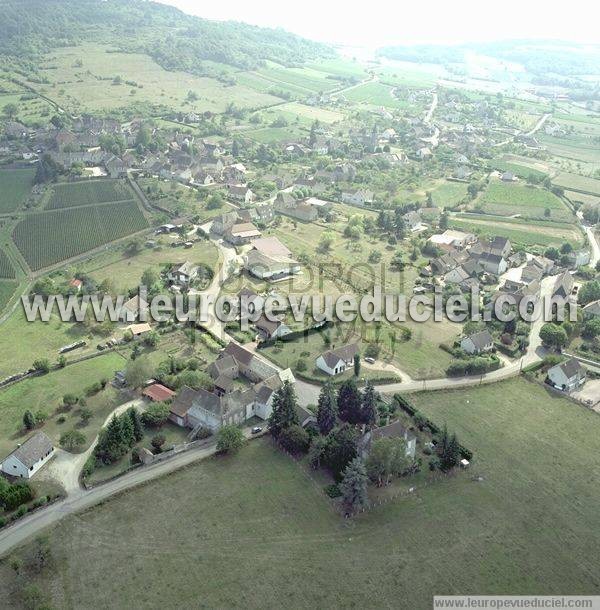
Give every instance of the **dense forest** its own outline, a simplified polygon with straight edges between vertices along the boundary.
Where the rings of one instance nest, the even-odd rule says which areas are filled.
[[[261,28],[235,22],[214,22],[187,15],[173,7],[140,0],[0,0],[0,54],[19,61],[34,60],[41,54],[56,47],[78,44],[83,41],[96,41],[113,45],[120,50],[147,53],[166,69],[181,69],[190,72],[202,71],[197,62],[204,60],[221,62],[243,69],[255,68],[266,60],[274,60],[287,65],[294,65],[305,60],[331,55],[330,49],[324,45],[310,41],[281,30]]]
[[[467,53],[474,52],[484,55],[521,64],[532,74],[543,76],[550,74],[569,76],[600,75],[600,45],[579,45],[572,43],[537,40],[512,40],[499,42],[477,43],[453,46],[433,45],[395,46],[380,49],[378,55],[392,59],[425,63],[447,64],[463,62]]]

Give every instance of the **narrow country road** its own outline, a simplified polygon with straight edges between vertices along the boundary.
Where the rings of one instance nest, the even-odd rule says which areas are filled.
[[[13,548],[21,544],[30,538],[37,535],[46,528],[55,524],[64,517],[91,507],[119,493],[130,489],[134,487],[175,471],[196,461],[212,456],[216,453],[216,441],[208,446],[188,450],[169,458],[151,465],[140,467],[113,480],[89,490],[79,489],[64,499],[37,511],[0,530],[0,557],[4,556]],[[248,428],[243,431],[247,439],[251,437],[251,432]]]

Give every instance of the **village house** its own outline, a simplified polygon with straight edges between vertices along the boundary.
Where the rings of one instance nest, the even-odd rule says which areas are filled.
[[[586,379],[586,370],[574,357],[568,360],[552,367],[548,370],[547,377],[550,384],[559,389],[569,393],[577,389],[585,383]]]
[[[369,205],[373,203],[374,197],[373,192],[369,190],[365,189],[355,189],[357,190],[342,191],[341,198],[342,202],[347,204],[360,206]]]
[[[569,271],[565,271],[557,277],[553,290],[552,296],[557,297],[566,298],[571,295],[573,289],[574,283],[573,277]]]
[[[479,354],[493,350],[494,343],[489,331],[484,330],[462,338],[460,345],[462,350],[469,354]]]
[[[316,360],[316,367],[329,375],[334,376],[342,373],[353,366],[354,358],[358,351],[358,344],[349,344],[335,349],[329,350],[320,355]]]
[[[301,267],[299,263],[293,259],[291,251],[285,246],[275,237],[268,237],[254,240],[251,249],[246,255],[244,265],[247,270],[253,275],[258,278],[272,281],[295,274],[299,273]]]
[[[587,304],[583,308],[583,314],[585,319],[590,319],[600,317],[600,299]]]
[[[186,260],[184,263],[174,265],[167,271],[167,281],[173,285],[181,287],[188,287],[197,276],[198,272],[198,266]]]
[[[371,450],[372,444],[376,441],[383,438],[400,438],[404,439],[406,446],[405,453],[407,457],[414,458],[416,453],[416,435],[411,431],[404,427],[401,422],[397,421],[368,431],[358,440],[358,451],[363,459],[367,458]]]
[[[502,274],[508,269],[508,262],[501,256],[487,252],[483,252],[479,253],[475,253],[471,256],[483,270],[497,276]]]
[[[253,202],[255,200],[255,196],[253,192],[250,188],[246,186],[234,185],[228,185],[228,191],[230,198],[236,201],[245,203],[246,204]]]
[[[441,234],[432,235],[429,239],[431,243],[437,246],[451,246],[457,248],[464,248],[468,245],[476,241],[476,235],[469,233],[465,233],[460,231],[448,229]]]
[[[232,342],[224,349],[219,357],[208,370],[214,379],[215,393],[204,389],[196,390],[187,387],[183,388],[170,406],[170,420],[180,426],[190,428],[194,431],[203,428],[215,433],[224,425],[238,425],[255,416],[267,421],[272,412],[272,401],[275,393],[285,381],[296,382],[289,368],[279,372],[272,366],[241,346]],[[254,384],[246,389],[232,387],[232,380],[240,375]]]
[[[128,326],[125,330],[125,334],[131,333],[132,339],[138,339],[142,337],[148,333],[152,331],[150,324],[146,323],[140,323],[138,324],[133,324]]]
[[[253,324],[258,333],[259,339],[262,341],[279,338],[291,333],[291,329],[283,321],[279,320],[272,321],[268,319],[263,315]]]
[[[149,304],[137,294],[136,295],[124,303],[119,312],[119,318],[124,322],[131,322],[138,319],[141,311],[148,311]]]
[[[261,236],[261,232],[251,223],[234,224],[232,227],[225,231],[224,238],[226,241],[234,245],[241,245],[249,243],[253,240]]]
[[[142,395],[150,401],[153,402],[162,402],[170,400],[174,398],[176,394],[174,391],[159,383],[153,383],[142,390]]]
[[[210,232],[218,235],[222,235],[229,229],[235,225],[238,219],[238,214],[235,212],[230,212],[217,216],[214,218],[210,228]]]
[[[3,460],[1,466],[2,472],[13,477],[29,479],[35,475],[45,463],[47,463],[54,455],[55,449],[51,440],[44,432],[38,431],[20,445]]]

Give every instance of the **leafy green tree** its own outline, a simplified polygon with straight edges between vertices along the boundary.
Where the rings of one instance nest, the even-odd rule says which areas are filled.
[[[49,372],[50,370],[50,363],[48,359],[45,358],[41,358],[36,360],[33,362],[33,369],[44,374]]]
[[[157,454],[162,452],[162,448],[166,441],[166,437],[162,434],[158,434],[154,436],[153,436],[151,440],[151,444],[154,450],[154,453]]]
[[[355,457],[349,464],[344,471],[340,486],[340,490],[342,494],[342,498],[347,514],[353,514],[365,508],[368,504],[368,498],[367,489],[368,479],[364,463],[360,457]]]
[[[75,430],[70,430],[61,435],[59,441],[60,445],[68,451],[73,451],[79,448],[85,444],[86,438],[84,434],[79,431]]]
[[[234,425],[226,425],[221,427],[217,435],[217,442],[216,449],[219,454],[236,453],[243,445],[245,440],[242,430],[238,427]]]
[[[3,112],[5,116],[9,119],[13,120],[15,116],[16,117],[18,112],[18,108],[17,104],[13,103],[7,103],[3,108]]]
[[[310,436],[300,425],[294,424],[282,430],[278,437],[278,441],[283,448],[291,453],[303,453],[308,450],[310,443]]]
[[[125,377],[127,384],[132,388],[136,389],[142,387],[147,380],[152,377],[153,368],[150,362],[145,358],[137,358],[128,362],[128,363],[125,369]]]
[[[274,437],[278,437],[283,429],[295,424],[299,424],[296,410],[297,406],[297,399],[293,385],[289,381],[285,381],[281,388],[276,391],[273,398],[272,413],[269,419],[268,426],[271,433]]]
[[[600,281],[595,280],[584,283],[580,289],[578,295],[578,300],[580,305],[584,306],[591,302],[595,301],[600,299]]]
[[[339,388],[337,400],[339,415],[341,419],[352,424],[360,423],[362,419],[361,396],[354,378],[342,382]]]
[[[152,403],[141,415],[141,422],[147,427],[154,428],[158,428],[165,424],[168,418],[170,412],[168,404],[163,403]],[[134,434],[135,430],[132,431]]]
[[[565,346],[568,341],[568,337],[566,331],[559,325],[552,323],[547,323],[542,326],[539,334],[544,344],[551,347],[558,348]]]
[[[317,413],[317,421],[321,434],[325,436],[334,428],[337,418],[337,401],[334,389],[332,383],[328,380],[322,388],[319,395]]]

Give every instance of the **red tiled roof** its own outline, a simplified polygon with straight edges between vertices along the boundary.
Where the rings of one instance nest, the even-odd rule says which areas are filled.
[[[154,384],[149,386],[143,390],[143,395],[149,398],[155,402],[159,402],[167,400],[175,396],[175,392],[166,387],[161,384]]]

